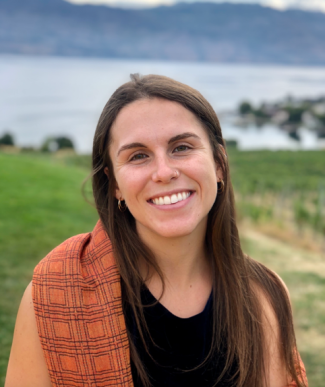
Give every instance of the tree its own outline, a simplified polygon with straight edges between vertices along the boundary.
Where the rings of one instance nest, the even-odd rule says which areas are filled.
[[[290,106],[285,109],[289,114],[289,117],[287,121],[289,123],[296,124],[300,124],[302,121],[302,116],[303,114],[307,109],[303,107],[290,107]]]
[[[58,137],[57,136],[56,141],[58,144],[58,149],[60,149],[69,148],[74,149],[74,146],[72,140],[66,137]]]
[[[8,132],[6,133],[1,137],[0,138],[0,143],[1,145],[5,145],[14,146],[14,140],[13,136],[9,133]]]
[[[41,150],[47,152],[53,152],[62,149],[74,149],[74,146],[72,140],[67,137],[61,136],[59,137],[54,137],[48,138],[46,139],[41,147]]]
[[[250,103],[246,101],[245,101],[240,104],[239,109],[240,114],[244,115],[247,114],[252,113],[253,109]]]

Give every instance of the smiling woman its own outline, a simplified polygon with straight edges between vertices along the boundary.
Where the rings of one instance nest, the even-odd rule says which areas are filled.
[[[155,247],[160,250],[160,242],[164,243],[161,238],[175,238],[201,232],[200,240],[204,239],[208,214],[215,200],[217,193],[217,181],[222,179],[222,169],[215,163],[207,133],[194,114],[178,103],[159,98],[152,98],[135,101],[124,108],[117,117],[111,129],[111,141],[109,154],[113,164],[113,173],[117,184],[115,196],[119,200],[125,200],[126,205],[136,221],[137,232],[142,240],[154,241]],[[181,195],[180,201],[177,195]]]
[[[234,201],[224,141],[218,119],[210,104],[196,90],[166,77],[151,75],[141,77],[134,74],[131,81],[117,89],[104,108],[95,133],[93,151],[93,189],[96,205],[100,218],[93,232],[72,237],[55,249],[36,267],[31,285],[26,290],[18,315],[5,386],[133,386],[262,387],[307,386],[305,371],[296,348],[289,297],[285,285],[277,275],[242,252],[235,221]]]

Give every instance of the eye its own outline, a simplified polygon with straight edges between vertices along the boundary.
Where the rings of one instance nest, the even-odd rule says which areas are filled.
[[[186,145],[181,145],[177,146],[174,150],[174,152],[182,152],[186,151],[190,149],[190,147]]]
[[[133,157],[129,160],[132,161],[136,161],[144,159],[148,157],[147,155],[142,153],[140,153],[133,155]]]

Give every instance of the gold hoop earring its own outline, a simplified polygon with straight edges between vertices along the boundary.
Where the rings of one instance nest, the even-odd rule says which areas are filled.
[[[218,184],[218,193],[220,194],[224,192],[224,189],[225,185],[223,180],[221,178],[220,183],[221,184],[220,188]]]
[[[122,212],[124,212],[126,210],[127,206],[124,200],[124,206],[122,203],[120,199],[118,201],[118,209]]]

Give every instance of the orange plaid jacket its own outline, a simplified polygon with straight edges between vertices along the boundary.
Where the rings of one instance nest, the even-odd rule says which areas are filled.
[[[111,243],[100,221],[92,233],[83,234],[72,237],[54,249],[36,266],[33,277],[33,301],[40,341],[42,346],[53,387],[62,387],[66,386],[77,387],[129,387],[133,386],[130,362],[129,344],[122,307],[120,277],[113,255]],[[302,367],[304,378],[306,373],[300,358],[296,365]],[[295,382],[286,387],[296,387]]]

